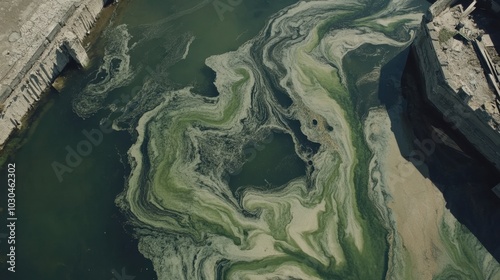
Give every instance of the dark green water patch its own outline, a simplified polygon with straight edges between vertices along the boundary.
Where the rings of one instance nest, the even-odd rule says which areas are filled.
[[[194,88],[194,92],[198,93],[202,93],[203,96],[211,97],[215,97],[219,95],[219,93],[214,83],[215,82],[216,74],[212,69],[207,66],[205,66],[200,70],[204,78],[197,81],[196,82]]]
[[[289,128],[293,131],[294,135],[300,144],[301,152],[306,154],[309,155],[316,154],[320,148],[321,144],[314,142],[310,141],[304,133],[302,133],[300,121],[296,120],[288,120],[287,124],[288,124]]]
[[[271,191],[277,189],[293,179],[299,177],[306,175],[306,165],[295,152],[295,145],[290,135],[282,133],[274,133],[272,140],[267,144],[258,143],[260,144],[250,143],[244,150],[246,161],[239,173],[230,177],[229,181],[229,185],[232,191],[236,196],[247,187],[255,188],[264,191]]]
[[[38,125],[31,129],[29,139],[8,162],[16,163],[16,195],[18,224],[16,230],[16,273],[14,278],[0,275],[0,279],[37,279],[41,280],[78,279],[112,279],[114,270],[121,276],[123,268],[128,275],[140,277],[140,279],[155,279],[151,263],[143,258],[137,249],[137,242],[123,230],[125,219],[114,204],[115,197],[123,188],[125,175],[128,171],[128,167],[122,163],[128,147],[131,143],[129,137],[124,133],[105,134],[99,144],[93,146],[90,154],[77,161],[59,180],[51,164],[57,162],[67,166],[67,147],[77,149],[79,143],[86,140],[82,130],[90,131],[99,126],[95,120],[81,120],[72,113],[67,92],[54,98],[53,107],[59,110],[50,110],[40,117]],[[1,188],[0,197],[6,197],[6,188]],[[0,173],[1,178],[7,178],[4,169]],[[4,242],[0,246],[3,256],[5,251]],[[6,208],[3,198],[0,207]],[[6,214],[4,210],[1,214],[3,221]]]
[[[274,97],[283,108],[289,108],[293,103],[293,101],[285,90],[280,86],[278,84],[276,81],[272,81],[268,84],[271,90]]]
[[[18,219],[16,227],[16,274],[7,273],[5,259],[0,258],[0,279],[22,279],[53,280],[80,279],[120,279],[119,277],[132,276],[136,279],[156,279],[151,262],[138,253],[137,242],[125,228],[126,219],[115,205],[114,200],[123,189],[129,169],[125,155],[133,140],[124,132],[108,132],[94,138],[94,143],[81,145],[82,142],[91,143],[83,131],[89,132],[99,128],[99,121],[103,116],[94,116],[85,120],[78,117],[72,110],[71,101],[93,77],[84,71],[70,68],[65,71],[66,87],[59,93],[53,91],[48,93],[47,100],[35,115],[36,119],[22,135],[24,137],[15,153],[6,155],[7,160],[0,168],[0,178],[6,178],[6,163],[16,163],[16,215]],[[6,204],[7,188],[0,188],[0,219],[6,220]],[[59,177],[52,166],[56,162],[65,167]],[[0,254],[6,256],[7,243],[0,239]],[[68,156],[68,150],[77,151],[79,147],[84,153],[77,156]],[[0,230],[0,236],[4,231]]]
[[[147,4],[140,1],[132,1],[125,17],[116,22],[116,25],[126,23],[134,42],[143,38],[147,39],[147,43],[138,45],[133,49],[132,59],[138,54],[148,57],[147,63],[154,69],[156,64],[171,53],[176,52],[179,58],[185,56],[168,67],[168,75],[171,82],[181,85],[201,85],[202,88],[213,81],[212,77],[204,70],[206,57],[233,51],[252,38],[264,27],[267,19],[275,12],[298,1],[294,0],[278,0],[274,1],[260,0],[231,1],[229,9],[221,11],[216,8],[215,1],[202,5],[198,2],[175,0],[177,1],[152,1],[156,5]],[[213,96],[213,90],[209,90],[206,96]],[[148,38],[152,34],[154,34],[154,39]],[[198,93],[204,94],[204,90]],[[137,63],[144,63],[138,60]]]

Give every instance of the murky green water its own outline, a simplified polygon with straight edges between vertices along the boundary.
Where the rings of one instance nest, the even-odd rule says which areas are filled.
[[[141,279],[156,279],[151,263],[138,252],[137,243],[132,237],[133,231],[113,201],[122,190],[129,172],[127,151],[132,143],[130,135],[126,131],[104,134],[102,143],[92,148],[92,152],[81,161],[71,172],[63,173],[61,183],[51,164],[56,161],[66,166],[67,146],[76,150],[79,143],[88,138],[81,132],[98,128],[100,120],[109,113],[102,111],[85,120],[74,113],[72,103],[88,84],[103,78],[108,74],[98,70],[104,55],[104,50],[114,38],[105,35],[92,46],[92,67],[86,71],[71,69],[64,74],[66,86],[61,93],[49,92],[47,104],[37,110],[36,119],[30,126],[19,150],[8,156],[8,162],[16,163],[17,169],[17,255],[15,276],[6,272],[5,253],[7,249],[5,239],[0,239],[2,279],[111,279],[128,275]],[[169,85],[175,86],[191,84],[216,92],[212,85],[214,74],[203,63],[208,56],[234,50],[243,42],[254,36],[263,27],[268,16],[293,1],[246,1],[232,10],[224,12],[222,22],[211,2],[181,17],[167,20],[173,14],[201,3],[197,1],[121,1],[109,31],[122,24],[128,25],[132,38],[130,44],[142,40],[147,41],[130,52],[131,66],[137,71],[132,83],[110,91],[109,104],[119,97],[118,106],[125,106],[122,97],[129,98],[133,95],[137,86],[141,86],[143,78],[157,73],[162,65],[162,59],[168,58],[172,49],[177,47],[179,34],[188,33],[196,37],[185,60],[169,67]],[[1,215],[3,221],[6,217],[6,206],[3,199],[7,195],[5,187],[0,192],[2,210]],[[156,33],[145,39],[144,26],[156,24]],[[6,178],[6,167],[2,165],[1,178]]]
[[[399,55],[409,44],[426,5],[417,1],[310,1],[298,3],[292,0],[222,1],[121,1],[111,23],[91,49],[92,65],[88,70],[69,69],[65,74],[66,87],[59,93],[52,92],[27,132],[26,140],[8,160],[17,164],[18,226],[18,279],[124,279],[128,275],[141,279],[157,279],[170,279],[307,279],[407,279],[420,271],[407,266],[415,261],[401,244],[400,223],[392,216],[387,186],[379,193],[378,174],[389,172],[373,157],[382,155],[385,142],[369,142],[364,136],[377,125],[367,125],[366,115],[380,112],[374,106],[398,104],[398,85],[406,54]],[[460,275],[474,279],[480,275],[499,276],[498,264],[462,229],[454,231],[456,220],[443,217],[441,251],[432,261],[443,265],[431,273],[436,276]],[[109,132],[102,127],[111,122],[115,131]],[[380,82],[379,77],[391,79],[392,85]],[[391,60],[390,69],[382,68]]]

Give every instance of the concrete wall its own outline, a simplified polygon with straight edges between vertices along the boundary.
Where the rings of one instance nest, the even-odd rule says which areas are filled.
[[[447,81],[448,74],[441,66],[435,50],[440,47],[437,32],[433,30],[432,24],[427,24],[423,21],[420,33],[415,40],[412,46],[422,79],[425,97],[432,105],[448,119],[452,121],[458,131],[466,137],[471,144],[500,170],[500,134],[487,123],[482,112],[478,111],[473,111],[455,91],[450,86]]]
[[[0,83],[0,103],[4,103],[4,109],[0,114],[0,148],[2,148],[12,131],[20,126],[23,118],[41,97],[45,91],[66,66],[70,62],[71,56],[86,57],[86,53],[80,43],[91,29],[103,7],[103,0],[85,0],[80,3],[71,5],[61,17],[47,27],[45,37],[34,51],[23,64],[12,70]],[[68,40],[68,33],[73,33],[71,44],[76,44],[74,53],[68,50],[68,44],[64,45]]]
[[[429,22],[433,20],[434,18],[440,14],[446,9],[454,4],[457,0],[438,0],[433,4],[430,6],[425,16],[426,20]]]

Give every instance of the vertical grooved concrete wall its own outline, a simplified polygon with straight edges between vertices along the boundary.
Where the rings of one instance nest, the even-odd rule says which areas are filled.
[[[12,132],[12,131],[20,126],[23,118],[41,97],[43,93],[52,83],[70,61],[71,55],[85,58],[86,54],[81,43],[84,38],[93,26],[104,4],[102,0],[84,0],[79,3],[71,5],[58,21],[50,23],[46,30],[45,38],[23,65],[15,65],[7,75],[0,80],[0,102],[3,106],[0,116],[0,150]],[[75,44],[73,51],[68,51],[68,46],[64,47],[64,41],[68,42],[68,33],[73,33],[70,46]]]

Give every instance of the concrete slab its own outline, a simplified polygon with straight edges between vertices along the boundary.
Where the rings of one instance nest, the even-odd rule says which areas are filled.
[[[92,27],[103,5],[103,0],[20,0],[16,2],[11,0],[1,0],[0,5],[0,66],[0,148],[1,149],[14,129],[21,127],[25,116],[33,108],[40,97],[70,60],[70,55],[72,55],[85,63],[86,54],[81,42]],[[76,34],[69,49],[63,45],[69,34]]]
[[[483,43],[485,47],[494,47],[494,45],[491,38],[489,34],[484,34],[481,39],[481,40]]]
[[[47,37],[51,37],[54,32],[50,27],[58,27],[53,24],[59,22],[59,18],[62,18],[69,8],[75,3],[79,3],[79,0],[41,0],[37,1],[33,0],[5,0],[0,2],[0,33],[0,81],[5,78],[9,72],[13,71],[17,64],[24,64],[23,60],[30,58]]]

